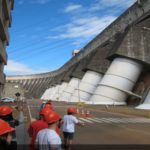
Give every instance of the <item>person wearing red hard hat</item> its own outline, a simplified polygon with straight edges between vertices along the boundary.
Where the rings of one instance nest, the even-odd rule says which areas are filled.
[[[15,128],[13,128],[5,121],[1,119],[0,120],[0,150],[11,150],[9,149],[13,150],[15,148],[11,145],[12,139],[12,132],[15,131]]]
[[[40,107],[40,111],[41,110],[46,107],[48,106],[49,108],[53,110],[52,101],[50,100],[46,101],[48,102],[43,102]]]
[[[44,116],[48,114],[50,114],[48,113],[52,111],[48,108],[44,108],[39,112],[40,116],[40,119],[38,120],[33,121],[30,125],[28,129],[28,133],[31,138],[30,149],[33,150],[35,149],[35,143],[36,137],[39,131],[43,129],[48,128],[48,126],[47,122],[44,121]]]
[[[73,142],[73,140],[75,129],[75,124],[82,126],[85,124],[80,123],[76,117],[74,116],[77,112],[77,111],[75,107],[69,107],[67,110],[67,115],[64,115],[63,120],[63,127],[62,127],[64,138],[64,146],[69,149],[71,146]]]
[[[13,118],[13,109],[11,107],[7,106],[3,105],[5,106],[0,106],[0,119],[1,119],[9,123],[11,127],[15,128],[17,126],[21,123],[23,123],[24,119],[24,117],[22,107],[18,108],[19,107],[15,107],[19,112],[19,119],[17,120]],[[16,132],[14,130],[13,133],[13,137],[12,142],[13,140],[14,145],[18,145],[17,144]]]
[[[53,111],[52,111],[50,112],[46,115],[44,117],[45,120],[48,124],[48,128],[46,129],[40,130],[37,135],[36,139],[36,143],[39,150],[47,150],[51,149],[60,150],[61,148],[61,142],[62,144],[60,136],[57,134],[56,129],[58,127],[59,121],[61,118],[61,116],[57,113]]]
[[[44,108],[48,108],[52,110],[53,110],[53,106],[51,104],[47,103],[46,103],[44,107]]]

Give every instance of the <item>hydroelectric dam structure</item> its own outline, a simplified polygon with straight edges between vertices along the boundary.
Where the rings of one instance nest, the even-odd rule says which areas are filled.
[[[86,46],[82,48],[78,54],[73,57],[61,67],[55,71],[39,74],[28,75],[8,76],[6,78],[6,83],[11,83],[20,84],[23,88],[27,97],[34,98],[39,98],[47,100],[50,99],[54,101],[79,102],[83,102],[88,104],[99,105],[133,105],[135,106],[140,105],[139,108],[150,108],[150,0],[140,0],[135,3],[97,36],[90,42]]]

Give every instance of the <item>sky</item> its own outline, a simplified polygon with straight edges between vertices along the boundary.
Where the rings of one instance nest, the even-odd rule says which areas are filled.
[[[4,72],[8,75],[22,75],[49,72],[57,69],[67,62],[72,56],[72,51],[76,49],[81,49],[97,35],[110,24],[129,7],[137,0],[15,0],[14,8],[12,12],[12,24],[9,30],[10,36],[10,42],[7,48],[8,57],[8,61],[7,66],[5,66]]]

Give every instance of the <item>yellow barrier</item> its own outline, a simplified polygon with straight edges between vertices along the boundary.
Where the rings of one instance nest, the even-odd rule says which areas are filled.
[[[85,107],[86,105],[86,103],[84,102],[77,102],[77,106],[81,107]]]
[[[150,109],[148,112],[148,118],[150,118]]]

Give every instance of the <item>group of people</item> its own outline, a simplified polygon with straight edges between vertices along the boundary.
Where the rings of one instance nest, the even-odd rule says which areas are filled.
[[[82,126],[85,124],[79,122],[77,118],[75,116],[76,112],[77,112],[75,107],[69,107],[67,110],[67,115],[66,115],[62,118],[60,114],[55,111],[54,110],[51,101],[48,101],[41,109],[39,113],[39,119],[31,122],[28,129],[28,133],[31,138],[30,149],[31,150],[61,150],[62,148],[61,131],[61,129],[64,137],[64,143],[63,145],[65,149],[70,149],[73,142],[73,139],[75,130],[75,126],[76,124]],[[15,131],[17,126],[21,123],[22,118],[20,117],[18,120],[14,119],[13,114],[13,110],[11,107],[7,106],[0,106],[0,150],[17,150],[17,144],[16,131]],[[19,116],[23,116],[22,106],[20,109],[17,106],[16,108],[19,112]]]
[[[75,130],[75,124],[83,126],[85,124],[80,123],[76,117],[74,116],[76,113],[76,108],[72,107],[69,107],[67,110],[67,115],[66,115],[62,118],[58,113],[53,110],[53,105],[52,107],[51,101],[48,101],[41,109],[39,113],[40,117],[40,119],[32,122],[29,127],[28,132],[31,138],[31,150],[37,150],[35,149],[42,150],[51,150],[49,149],[56,150],[60,150],[62,145],[61,136],[60,138],[61,131],[60,133],[60,129],[61,127],[63,132],[64,138],[64,148],[66,149],[70,149],[73,141],[73,138]]]

